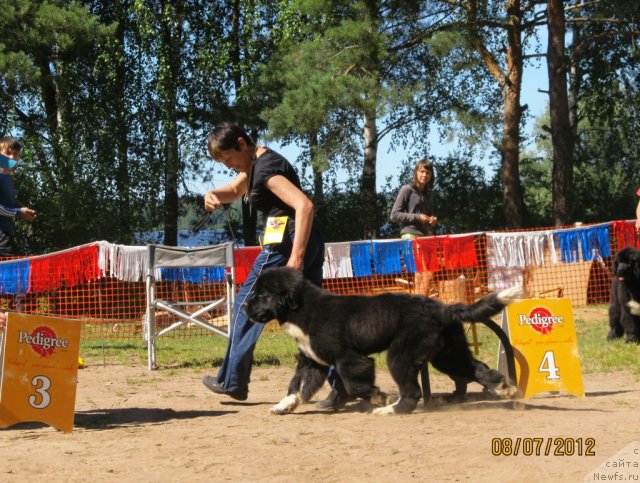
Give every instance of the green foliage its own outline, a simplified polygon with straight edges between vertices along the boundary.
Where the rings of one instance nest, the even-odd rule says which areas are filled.
[[[635,194],[639,181],[637,174],[640,170],[640,144],[637,134],[640,128],[637,109],[638,89],[636,83],[628,83],[624,88],[615,83],[608,88],[606,96],[603,92],[586,91],[579,105],[579,112],[584,114],[578,128],[578,135],[574,155],[574,220],[589,223],[634,218],[637,201]],[[551,184],[552,150],[549,136],[544,126],[549,124],[549,109],[536,120],[533,134],[537,140],[534,150],[524,153],[521,160],[521,176],[529,217],[529,225],[541,227],[553,225],[550,185]],[[606,105],[597,117],[593,118],[594,106]]]
[[[323,174],[328,197],[338,197],[327,202],[333,211],[348,197],[355,202],[358,198],[336,190],[332,187],[333,176],[340,168],[351,176],[347,184],[361,186],[359,218],[363,231],[355,233],[359,239],[363,232],[386,221],[380,214],[380,208],[369,210],[362,207],[362,198],[370,200],[377,198],[369,185],[362,182],[372,162],[365,164],[363,153],[364,118],[368,120],[367,133],[376,144],[388,133],[399,133],[397,138],[409,143],[417,128],[428,129],[429,122],[442,112],[442,102],[432,102],[432,81],[438,69],[428,53],[428,45],[415,40],[423,35],[419,19],[421,2],[391,2],[341,1],[323,2],[306,0],[291,3],[286,18],[291,24],[289,35],[281,37],[274,56],[263,71],[261,81],[278,94],[260,115],[269,123],[269,136],[304,145],[307,158],[302,164],[311,166],[315,173]],[[319,213],[326,227],[338,226],[329,214]],[[336,238],[342,238],[349,230],[339,229]],[[421,132],[415,137],[422,138],[425,132]]]
[[[318,200],[318,221],[328,241],[358,239],[369,222],[381,228],[388,224],[388,211],[400,185],[369,194],[375,209],[365,217],[361,194],[364,164],[363,117],[376,120],[375,144],[385,136],[393,136],[393,147],[406,150],[407,161],[429,155],[428,135],[438,128],[442,139],[459,142],[460,153],[438,162],[437,213],[446,232],[461,232],[503,227],[500,193],[501,180],[495,155],[480,150],[500,137],[502,93],[479,58],[472,44],[477,34],[500,61],[504,61],[504,1],[479,2],[475,33],[463,27],[467,16],[462,3],[395,0],[258,0],[195,2],[0,0],[0,132],[18,135],[24,144],[23,164],[15,176],[19,200],[39,212],[29,239],[26,224],[18,222],[19,235],[36,254],[100,239],[129,244],[136,233],[165,225],[169,217],[164,195],[174,189],[190,196],[194,180],[210,184],[222,168],[212,165],[205,152],[205,133],[219,120],[235,120],[253,132],[300,146],[304,189]],[[570,24],[583,40],[579,52],[569,52],[576,72],[580,124],[575,152],[575,219],[586,222],[632,217],[640,161],[638,99],[637,2],[615,1],[583,4],[570,15],[599,18],[600,22]],[[535,131],[542,141],[521,156],[520,173],[531,226],[551,225],[551,150],[539,125]],[[181,227],[188,227],[200,209],[184,208],[175,200],[174,212],[184,216]],[[528,54],[536,52],[537,33],[528,30],[523,39]],[[484,173],[473,161],[494,161]],[[528,0],[522,4],[525,16],[536,13]],[[319,173],[325,193],[315,192]]]
[[[552,209],[551,176],[552,165],[550,159],[546,158],[528,157],[527,154],[532,155],[531,153],[525,153],[521,159],[521,180],[524,191],[524,201],[527,208],[528,219],[527,226],[534,227],[545,227],[553,225]]]
[[[576,196],[576,219],[583,221],[601,221],[634,218],[637,200],[634,194],[639,182],[638,177],[640,170],[640,142],[638,136],[640,125],[638,118],[638,103],[640,88],[636,83],[629,83],[624,87],[617,85],[611,86],[607,96],[596,95],[580,103],[588,110],[594,103],[608,105],[596,120],[589,116],[580,125],[579,143],[576,148],[575,190]]]
[[[315,224],[323,234],[325,241],[330,242],[361,240],[364,227],[364,222],[362,214],[359,190],[353,188],[344,191],[338,190],[333,190],[326,193],[326,209],[317,211]],[[385,217],[385,194],[380,194],[377,199],[375,210],[376,225],[380,227],[386,223],[389,217]]]
[[[472,163],[471,159],[462,157],[458,158],[451,157],[435,162],[435,169],[436,174],[435,203],[436,214],[439,219],[439,229],[447,233],[464,233],[501,228],[504,224],[502,215],[500,187],[485,178],[483,169]]]
[[[307,14],[316,21],[300,24],[299,16],[293,18],[296,34],[294,40],[289,37],[280,41],[279,50],[263,73],[263,82],[280,90],[283,95],[277,104],[261,113],[263,118],[269,120],[269,127],[273,136],[282,137],[293,134],[303,137],[320,132],[333,111],[356,110],[370,109],[367,104],[379,96],[379,66],[372,60],[380,57],[382,50],[382,38],[371,18],[367,16],[359,2],[355,3],[353,9],[347,8],[345,3],[341,11],[345,18],[338,17],[337,11],[327,17],[329,5],[311,2],[302,2],[300,14]]]

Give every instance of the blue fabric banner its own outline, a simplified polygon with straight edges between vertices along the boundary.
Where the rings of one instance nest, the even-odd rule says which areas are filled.
[[[161,274],[162,280],[169,281],[189,282],[198,283],[220,283],[224,281],[225,271],[225,267],[186,267],[184,268],[161,268]]]
[[[601,258],[606,258],[611,256],[610,240],[608,226],[599,226],[592,228],[586,228],[579,231],[583,257],[583,260],[588,261]]]
[[[21,260],[19,261],[13,261],[5,263],[0,263],[0,295],[9,294],[26,293],[28,289],[30,269],[30,262],[27,260]]]
[[[413,245],[413,240],[408,239],[403,241],[403,246],[402,250],[404,263],[408,273],[416,273],[416,264],[414,256]]]
[[[582,258],[585,262],[600,258],[606,258],[611,256],[611,252],[610,239],[608,225],[594,227],[589,228],[555,231],[554,233],[559,243],[561,254],[561,261],[565,263],[574,263],[579,261],[579,247],[581,248]]]
[[[555,234],[559,243],[561,255],[561,261],[565,263],[573,263],[577,262],[579,257],[578,250],[578,245],[579,235],[577,231],[556,231]]]
[[[372,247],[373,249],[373,260],[375,273],[379,275],[387,275],[401,273],[402,267],[400,255],[403,247],[403,242],[401,241],[388,242],[380,241],[373,241]]]
[[[369,240],[364,242],[355,242],[350,245],[350,251],[353,268],[354,276],[358,277],[361,276],[368,276],[372,275],[371,264],[371,246],[372,244]]]

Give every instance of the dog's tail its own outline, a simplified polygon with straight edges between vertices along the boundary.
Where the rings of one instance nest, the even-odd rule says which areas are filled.
[[[470,322],[481,321],[497,314],[504,308],[515,301],[524,297],[524,291],[518,287],[512,287],[501,291],[490,294],[482,298],[471,304],[457,304],[449,305],[447,309],[448,313],[448,318],[450,321],[463,322]]]
[[[515,384],[517,383],[516,378],[515,361],[513,348],[508,337],[502,328],[497,324],[492,321],[490,317],[497,314],[507,306],[519,299],[524,298],[525,294],[523,290],[517,287],[512,287],[499,292],[493,293],[480,299],[472,304],[458,304],[447,306],[449,313],[448,319],[453,322],[461,323],[465,322],[474,323],[481,323],[494,332],[499,339],[505,352],[507,365],[507,369],[510,380]]]

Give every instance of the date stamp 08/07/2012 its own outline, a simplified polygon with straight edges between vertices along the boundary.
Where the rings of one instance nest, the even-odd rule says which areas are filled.
[[[596,456],[595,448],[596,444],[595,438],[591,437],[582,438],[556,437],[504,437],[491,439],[491,455],[497,456]]]

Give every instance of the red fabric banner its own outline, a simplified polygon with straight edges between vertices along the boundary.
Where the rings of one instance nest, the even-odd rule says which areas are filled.
[[[447,236],[441,239],[444,265],[445,269],[471,268],[479,266],[476,254],[475,244],[473,235],[466,236],[452,237]]]
[[[413,249],[417,272],[436,271],[440,269],[437,253],[437,239],[433,237],[431,238],[417,238],[413,240]]]
[[[29,292],[43,292],[63,287],[72,287],[88,281],[97,279],[101,275],[98,263],[98,245],[91,245],[76,248],[52,255],[33,258],[30,262]]]
[[[625,247],[640,247],[640,240],[637,236],[634,223],[623,221],[612,221],[612,229],[615,240],[616,241],[614,249],[616,252]]]
[[[256,258],[261,251],[261,247],[242,247],[234,249],[235,277],[235,283],[240,284],[244,283],[251,269]]]

